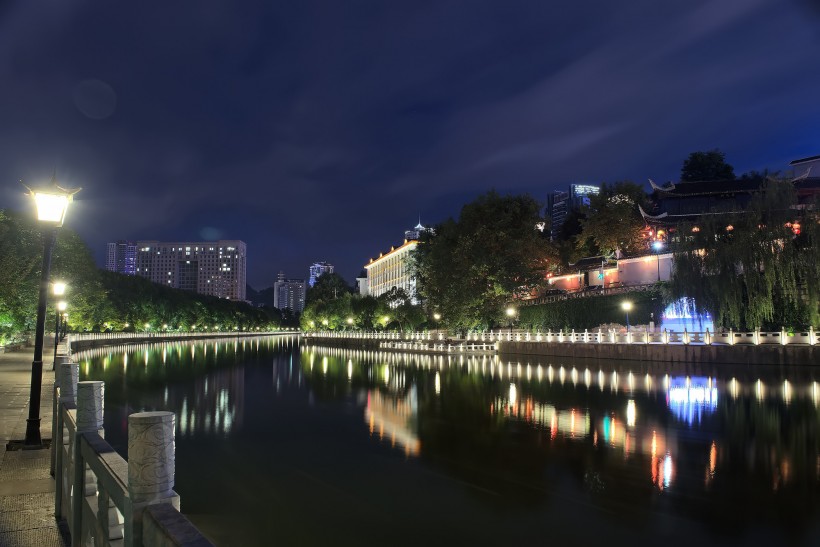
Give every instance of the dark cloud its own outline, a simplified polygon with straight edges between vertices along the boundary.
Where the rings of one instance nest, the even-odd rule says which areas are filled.
[[[820,71],[819,38],[810,0],[787,3],[763,0],[616,3],[590,0],[571,3],[473,1],[363,2],[244,2],[241,7],[215,1],[126,4],[56,1],[6,4],[0,16],[0,171],[4,178],[2,203],[23,208],[15,180],[47,178],[55,168],[63,181],[85,187],[69,220],[101,257],[104,241],[120,238],[171,239],[216,237],[240,238],[248,242],[250,282],[258,287],[269,285],[281,268],[290,276],[306,275],[310,262],[327,259],[351,279],[368,258],[400,241],[404,229],[418,220],[435,222],[457,212],[463,202],[492,187],[502,191],[529,191],[542,200],[548,190],[572,182],[676,177],[683,157],[695,149],[723,148],[738,170],[781,167],[792,158],[817,153]]]

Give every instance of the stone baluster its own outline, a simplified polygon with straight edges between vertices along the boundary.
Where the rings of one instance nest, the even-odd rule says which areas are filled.
[[[59,378],[56,383],[60,389],[60,402],[67,402],[76,403],[76,393],[79,375],[79,363],[61,363],[58,374]]]
[[[142,524],[144,509],[149,505],[161,503],[170,503],[179,511],[179,498],[173,490],[175,473],[175,415],[171,412],[157,411],[132,414],[128,417],[128,487],[131,503],[131,515],[126,524],[126,532],[134,538],[133,545],[142,545]]]
[[[76,426],[76,433],[74,441],[74,463],[72,504],[73,533],[85,541],[93,526],[86,526],[86,534],[83,533],[82,519],[84,501],[86,497],[95,495],[97,491],[97,485],[93,473],[85,463],[81,451],[83,433],[89,433],[93,432],[102,434],[103,425],[104,381],[85,381],[76,383],[76,399],[77,403]]]
[[[105,393],[105,382],[80,382],[77,386],[77,431],[85,432],[90,431],[96,431],[103,436],[103,424]],[[109,541],[123,538],[123,517],[109,497],[109,493],[102,487],[102,483],[98,481],[96,486],[97,498],[97,517],[103,536]],[[85,479],[86,490],[85,495],[94,495],[94,483],[93,476],[90,471],[86,470]]]
[[[64,448],[71,442],[63,424],[61,404],[65,402],[74,404],[76,399],[76,389],[79,372],[79,364],[68,362],[60,364],[55,374],[53,405],[54,414],[53,421],[53,439],[51,457],[51,474],[55,476],[57,482],[55,490],[55,516],[61,518],[65,516],[62,508],[69,500],[69,495],[73,478],[70,473],[65,471],[72,469],[72,460],[73,450]],[[57,398],[57,388],[59,388],[60,399]]]
[[[62,373],[63,365],[71,365],[69,356],[58,355],[55,365],[55,377],[52,394],[52,430],[54,438],[51,448],[50,473],[54,477],[57,457],[57,444],[56,439],[62,438],[65,444],[68,440],[64,437],[58,437],[55,433],[58,427],[62,427],[62,422],[58,420],[63,393],[60,391],[61,398],[58,402],[57,394],[63,374],[68,374],[68,385],[67,389],[70,390],[71,397],[70,401],[74,403],[74,395],[78,378],[79,365],[75,363],[73,367],[68,373]]]

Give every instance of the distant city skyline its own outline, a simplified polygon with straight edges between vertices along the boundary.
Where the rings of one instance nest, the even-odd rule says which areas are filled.
[[[676,181],[683,160],[693,151],[721,148],[737,174],[767,168],[784,170],[791,160],[820,154],[820,55],[820,13],[815,2],[770,0],[612,3],[599,0],[575,4],[472,2],[350,4],[305,2],[264,2],[237,9],[233,4],[208,2],[200,9],[173,2],[147,8],[135,3],[7,3],[0,18],[0,181],[0,204],[16,210],[28,210],[18,179],[33,184],[55,175],[66,186],[83,187],[66,222],[91,248],[101,268],[107,261],[106,243],[117,240],[200,241],[235,239],[249,244],[248,281],[257,288],[270,287],[280,269],[300,277],[318,257],[331,263],[350,284],[376,249],[402,245],[401,231],[421,219],[431,227],[459,213],[461,206],[485,192],[528,193],[543,203],[547,194],[572,182]]]

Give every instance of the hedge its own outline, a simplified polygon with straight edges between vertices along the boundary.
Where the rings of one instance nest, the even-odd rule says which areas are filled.
[[[631,325],[648,324],[652,319],[652,313],[657,324],[666,304],[659,289],[622,294],[573,298],[552,303],[520,307],[519,312],[519,327],[530,330],[590,329],[609,323],[625,324],[625,313],[621,306],[624,301],[631,301],[633,306],[629,314],[629,320]]]

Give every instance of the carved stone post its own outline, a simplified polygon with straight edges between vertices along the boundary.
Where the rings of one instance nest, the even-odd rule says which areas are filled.
[[[72,517],[73,521],[72,532],[78,538],[86,539],[83,529],[82,521],[84,501],[85,497],[96,495],[96,482],[92,473],[86,464],[82,456],[82,449],[83,433],[96,432],[102,429],[104,382],[98,381],[76,383],[77,407],[76,433],[74,440],[73,452],[74,472],[72,494]],[[67,378],[65,375],[61,380],[61,384]],[[87,526],[86,531],[92,528]]]
[[[61,391],[60,402],[76,402],[76,392],[79,375],[79,363],[61,363],[58,373],[58,376],[55,380]]]
[[[55,374],[55,379],[53,393],[53,409],[52,432],[51,461],[50,471],[55,478],[55,515],[58,519],[63,517],[63,504],[66,500],[66,495],[70,490],[72,478],[71,473],[65,471],[71,469],[70,465],[72,452],[70,448],[66,451],[65,447],[70,443],[63,424],[62,407],[62,402],[74,403],[79,371],[79,364],[67,362],[58,365]],[[68,460],[68,465],[64,465],[64,459]],[[58,387],[60,398],[57,397]]]
[[[103,429],[104,402],[104,381],[84,381],[77,383],[77,432],[84,432],[99,431]]]
[[[134,545],[142,545],[142,519],[144,510],[147,505],[159,503],[170,503],[179,510],[179,498],[173,490],[175,473],[175,413],[158,411],[132,414],[128,419],[128,487],[132,504],[130,528],[134,538]]]
[[[57,390],[60,386],[62,364],[70,364],[70,357],[59,354],[54,365],[55,369],[55,377],[52,395],[52,440],[50,466],[50,474],[55,477],[55,472],[57,457],[57,445],[61,442],[63,438],[58,431],[58,427],[62,427],[62,423],[59,419],[60,405],[57,396]],[[76,374],[70,371],[68,374],[71,379],[71,385],[72,393],[74,393],[78,375],[79,365],[76,365]]]

